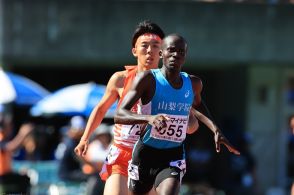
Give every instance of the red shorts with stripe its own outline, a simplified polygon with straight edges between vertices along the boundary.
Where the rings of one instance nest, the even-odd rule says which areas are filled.
[[[100,176],[103,181],[106,181],[109,176],[113,174],[119,174],[128,177],[128,169],[129,161],[131,160],[132,156],[132,148],[128,148],[116,145],[112,145],[109,152],[107,157],[102,168],[101,173],[100,171]]]

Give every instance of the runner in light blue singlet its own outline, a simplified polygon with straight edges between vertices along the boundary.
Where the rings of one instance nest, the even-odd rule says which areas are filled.
[[[188,118],[189,114],[194,98],[194,93],[192,88],[191,81],[187,73],[181,71],[181,77],[183,81],[183,85],[180,89],[176,89],[172,87],[158,68],[152,71],[156,81],[156,88],[155,93],[150,103],[146,105],[142,105],[142,114],[149,114],[153,115],[161,113],[169,114],[167,115],[171,118],[168,122],[167,127],[159,131],[149,124],[146,128],[146,132],[143,137],[142,140],[144,144],[157,148],[171,148],[180,146],[184,140],[186,136],[186,131],[188,123]]]

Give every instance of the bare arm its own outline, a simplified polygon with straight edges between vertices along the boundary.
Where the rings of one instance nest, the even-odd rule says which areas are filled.
[[[22,144],[23,142],[28,136],[32,131],[34,127],[34,125],[30,123],[26,123],[21,126],[17,135],[10,141],[6,144],[5,149],[8,151],[13,152],[17,150]]]
[[[203,114],[195,109],[198,109],[202,104],[202,99],[201,94],[203,86],[202,83],[201,79],[192,75],[190,75],[194,92],[195,98],[193,104],[193,106],[190,111],[190,116],[191,114],[193,115],[200,121],[206,125],[215,135],[217,128],[217,127],[212,120],[211,120]],[[205,110],[207,114],[209,111]],[[191,116],[190,118],[192,118]]]
[[[75,151],[75,153],[79,156],[83,157],[86,153],[90,136],[94,131],[100,124],[109,108],[110,108],[115,101],[119,99],[119,95],[118,88],[122,79],[122,72],[118,72],[113,74],[108,83],[106,87],[106,90],[102,98],[98,104],[95,107],[91,113],[89,118],[84,132],[80,140],[80,143],[76,146]]]
[[[144,93],[146,89],[146,80],[146,73],[139,73],[135,78],[131,88],[130,89],[123,100],[119,109],[118,109],[116,114],[114,118],[114,122],[120,124],[133,124],[144,123],[148,123],[148,116],[146,115],[141,115],[130,111],[133,105],[141,98]]]
[[[191,113],[193,113],[195,117],[201,121],[203,123],[214,133],[216,133],[216,132],[218,129],[216,125],[207,117],[195,109],[193,107],[191,110]]]
[[[217,153],[218,152],[220,152],[220,145],[223,144],[226,146],[229,151],[237,155],[240,155],[240,152],[232,146],[217,126],[211,119],[211,118],[209,110],[203,105],[201,97],[202,85],[202,83],[200,79],[194,76],[191,76],[192,84],[195,96],[194,102],[190,112],[194,114],[197,119],[198,119],[208,127],[214,134],[214,139]],[[199,108],[200,107],[204,111],[210,116],[210,118],[209,118],[200,112],[195,109]]]
[[[124,99],[114,118],[114,122],[120,124],[144,124],[148,123],[154,125],[159,128],[166,126],[166,125],[165,121],[169,119],[164,114],[152,115],[144,115],[135,113],[130,111],[133,105],[134,105],[140,98],[143,103],[148,103],[154,95],[155,83],[154,77],[150,71],[146,71],[137,75],[130,90],[129,90]]]
[[[192,112],[192,108],[189,114],[189,117],[187,131],[186,133],[188,134],[192,134],[196,132],[197,131],[199,127],[199,123],[198,120]]]

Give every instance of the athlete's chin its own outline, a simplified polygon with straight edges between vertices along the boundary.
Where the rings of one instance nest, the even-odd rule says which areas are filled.
[[[170,70],[181,70],[179,69],[181,68],[176,65],[170,64],[166,67]]]
[[[167,64],[171,67],[178,67],[179,66],[178,63],[177,63],[173,61],[171,61],[171,62]]]
[[[158,68],[158,65],[153,63],[149,64],[150,63],[146,63],[145,66],[146,69],[153,69]]]

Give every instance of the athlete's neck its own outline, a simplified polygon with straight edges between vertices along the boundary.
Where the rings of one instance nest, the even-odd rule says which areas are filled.
[[[159,68],[157,66],[153,67],[154,66],[150,67],[152,66],[137,65],[138,66],[137,71],[137,73],[152,69],[154,69]]]
[[[146,66],[140,65],[138,65],[137,72],[137,73],[142,72],[148,70],[150,70],[145,67]]]
[[[182,79],[179,72],[177,71],[169,71],[164,67],[162,67],[161,70],[161,72],[163,75],[172,86],[176,88],[180,87],[182,84]]]

